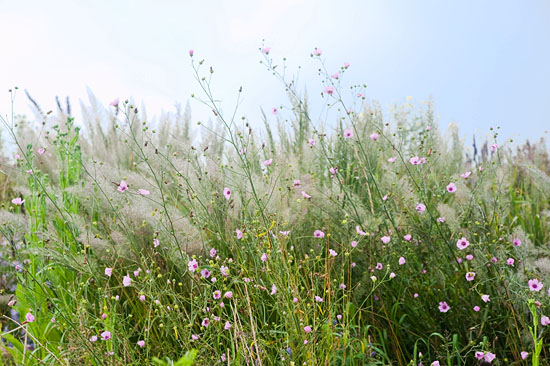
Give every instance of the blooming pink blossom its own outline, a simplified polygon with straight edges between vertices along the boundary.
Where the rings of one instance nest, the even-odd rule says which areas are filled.
[[[528,358],[529,354],[528,352],[524,351],[523,351],[519,354],[521,354],[521,358],[524,360]]]
[[[546,326],[550,324],[550,318],[547,316],[542,316],[541,319],[541,324],[544,326]]]
[[[223,265],[220,267],[220,271],[224,277],[227,277],[229,273],[229,268],[227,266],[223,266]]]
[[[101,340],[107,340],[111,338],[111,332],[107,331],[105,331],[100,334],[101,338]]]
[[[190,49],[189,52],[189,54],[192,58],[194,54],[194,50]]]
[[[12,199],[12,201],[11,202],[16,205],[21,205],[26,201],[24,200],[19,197]]]
[[[237,229],[235,230],[236,234],[238,240],[242,239],[243,235],[243,232],[241,230]]]
[[[206,279],[210,277],[211,273],[208,269],[205,268],[200,272],[202,277]]]
[[[543,283],[539,282],[539,280],[537,279],[530,279],[528,282],[529,288],[531,291],[538,292],[544,287]]]
[[[447,312],[450,310],[450,306],[445,302],[440,302],[439,305],[439,311],[442,312],[446,313]]]
[[[129,275],[127,275],[123,277],[123,286],[127,287],[131,285],[131,281],[132,281]]]
[[[322,52],[322,50],[318,48],[315,48],[312,54],[312,55],[317,56],[321,56]]]
[[[315,230],[313,235],[315,236],[313,237],[320,238],[324,238],[325,234],[323,231],[319,230]]]
[[[498,148],[498,145],[496,144],[492,144],[490,148],[492,152],[496,152]]]
[[[462,178],[466,179],[471,175],[471,171],[468,171],[462,174],[461,175]]]
[[[508,258],[507,260],[507,264],[510,266],[514,266],[514,264],[515,260],[512,258]]]
[[[129,189],[129,188],[125,180],[122,180],[117,188],[117,191],[122,192],[120,193],[124,192]]]
[[[195,272],[198,268],[198,264],[197,260],[193,258],[192,260],[188,261],[188,268],[190,272]]]
[[[412,165],[419,165],[420,163],[420,158],[417,156],[415,156],[409,159],[409,160]]]
[[[332,249],[329,249],[329,254],[334,257],[338,256],[337,255],[337,252]]]
[[[412,235],[411,234],[407,234],[403,236],[403,239],[407,241],[410,241],[412,239]]]
[[[482,302],[483,300],[486,303],[490,301],[490,295],[484,294],[485,295],[481,295]]]
[[[494,353],[488,352],[484,355],[484,360],[489,363],[491,363],[496,357],[496,355]]]
[[[397,158],[395,157],[390,157],[388,160],[389,163],[393,163],[395,162]]]
[[[399,265],[403,265],[407,262],[406,261],[404,257],[400,257],[398,261]]]
[[[201,323],[201,326],[206,327],[208,327],[210,325],[210,321],[209,318],[204,318]]]
[[[221,291],[219,290],[215,290],[213,293],[213,298],[216,299],[216,300],[221,298]]]
[[[267,55],[270,53],[271,48],[269,47],[265,47],[263,48],[262,48],[261,52]]]
[[[356,226],[356,231],[358,235],[365,236],[367,235],[367,233],[361,230],[361,229],[359,225]]]
[[[34,322],[35,318],[33,314],[29,312],[25,315],[25,318],[27,323],[31,323]]]
[[[522,245],[522,241],[518,238],[514,238],[513,241],[513,245],[516,246],[520,246]]]
[[[91,343],[92,342],[96,342],[98,339],[99,338],[95,335],[93,336],[89,339]]]
[[[275,107],[272,108],[272,113],[273,115],[277,115],[278,111],[279,110]]]
[[[388,244],[390,242],[391,238],[388,236],[383,236],[382,238],[381,236],[381,240],[384,244]]]
[[[145,341],[143,340],[139,340],[138,342],[137,340],[137,345],[141,348],[143,348],[145,345]]]
[[[392,279],[397,275],[393,272],[392,271],[389,275],[389,278]]]
[[[476,275],[476,273],[474,272],[468,272],[465,276],[467,281],[473,281]]]
[[[231,192],[229,188],[227,187],[226,186],[223,190],[223,194],[226,199],[229,200],[231,196]]]
[[[450,193],[455,193],[457,189],[456,184],[451,182],[452,183],[449,183],[446,187],[447,191]]]
[[[225,298],[230,299],[233,297],[233,292],[231,291],[226,291],[224,295]]]
[[[379,139],[379,134],[374,132],[371,134],[369,135],[371,136],[369,136],[371,140],[376,141],[377,141],[378,137]]]
[[[154,238],[153,240],[153,244],[154,248],[158,247],[160,244],[160,242],[158,238]]]
[[[354,248],[356,247],[358,243],[356,242],[358,241],[352,241],[351,243],[351,247]]]
[[[261,261],[266,262],[268,258],[267,254],[265,253],[264,252],[261,256]]]
[[[45,152],[46,151],[45,148],[40,148],[39,150],[38,148],[38,153],[39,155],[43,155]]]
[[[301,193],[304,198],[309,199],[312,197],[304,191],[301,192]]]
[[[269,294],[273,295],[277,293],[277,288],[275,284],[272,284],[272,286],[271,293]]]
[[[426,208],[426,206],[422,203],[418,203],[416,207],[416,210],[420,213],[421,213],[425,212]]]
[[[119,102],[119,98],[116,98],[112,100],[109,104],[109,106],[113,106],[114,107],[118,106]]]
[[[138,193],[143,196],[148,196],[150,193],[151,192],[145,189],[138,189]]]
[[[229,321],[226,321],[224,327],[225,330],[227,330],[231,329],[232,325]]]
[[[336,80],[339,79],[339,74],[337,71],[335,74],[331,75],[331,78],[336,79]]]
[[[301,185],[301,181],[298,179],[294,180],[293,181],[293,186],[296,187],[300,187]]]
[[[436,221],[439,223],[444,223],[445,221],[445,217],[438,217]]]
[[[304,329],[305,332],[308,333],[312,332],[312,330],[311,326],[305,326]]]
[[[476,306],[473,307],[473,309],[475,312],[479,312],[480,311],[480,307],[476,305]]]
[[[310,138],[309,137],[308,142],[310,146],[311,147],[315,146],[316,142],[314,139]]]
[[[273,159],[271,158],[265,161],[264,162],[264,166],[269,167],[267,166],[271,166],[272,162]]]
[[[139,300],[141,301],[145,301],[146,299],[145,294],[144,296],[143,294],[139,296]]]
[[[458,249],[461,250],[462,250],[468,247],[470,244],[466,238],[464,237],[462,237],[462,238],[458,240],[456,244]]]
[[[324,89],[325,93],[329,94],[327,95],[332,95],[334,93],[335,89],[334,87],[329,85],[330,86],[328,86]]]
[[[352,138],[354,136],[353,131],[352,129],[345,129],[344,132],[344,137],[347,139]]]
[[[344,68],[346,69],[350,67],[350,63],[346,62],[344,62]]]

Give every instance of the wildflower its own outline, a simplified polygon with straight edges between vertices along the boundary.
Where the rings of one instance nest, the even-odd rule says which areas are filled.
[[[228,272],[229,268],[226,266],[221,265],[223,266],[220,267],[220,271],[224,277],[227,277],[228,276]]]
[[[347,139],[352,138],[354,134],[353,135],[353,130],[351,129],[347,129],[345,130],[344,131],[344,137]]]
[[[416,210],[420,213],[421,213],[425,212],[426,208],[426,207],[423,203],[419,203],[418,205],[417,203]]]
[[[19,197],[12,199],[12,201],[11,202],[16,205],[21,205],[26,201],[24,200]]]
[[[29,312],[25,315],[25,318],[27,323],[31,323],[34,322],[35,318],[33,314]]]
[[[439,305],[439,311],[445,313],[449,311],[450,310],[450,306],[445,302],[440,302]]]
[[[462,263],[463,261],[463,259],[459,257],[458,259],[457,257],[457,263]]]
[[[295,180],[293,180],[293,186],[296,187],[300,187],[301,185],[301,181],[297,179]]]
[[[278,109],[275,107],[272,108],[272,113],[273,115],[277,115]]]
[[[335,90],[334,87],[329,85],[329,86],[326,87],[324,91],[329,95],[332,95],[333,94]]]
[[[383,264],[379,262],[378,262],[375,268],[378,270],[382,270],[383,268]]]
[[[269,294],[273,295],[277,293],[277,288],[275,284],[273,284],[272,286],[271,293]]]
[[[468,247],[470,244],[466,238],[464,237],[462,237],[462,238],[458,240],[456,244],[458,249],[461,250],[462,250]]]
[[[383,196],[382,200],[385,201],[388,199],[388,194],[387,194]]]
[[[198,340],[199,338],[199,336],[194,334],[192,334],[191,337],[192,340]]]
[[[230,322],[228,321],[226,321],[224,327],[225,330],[227,330],[231,329],[232,326]]]
[[[315,298],[314,296],[316,302],[323,302],[323,298],[320,298],[322,297],[316,295]]]
[[[89,339],[91,343],[92,342],[96,342],[98,338],[95,334],[94,336],[93,336]]]
[[[436,360],[437,361],[433,361],[431,364],[431,366],[440,366],[440,362]]]
[[[261,52],[267,55],[270,53],[271,48],[269,47],[265,47],[263,48],[262,48]]]
[[[38,153],[39,155],[43,155],[45,152],[46,151],[45,148],[40,148],[39,150],[38,148]]]
[[[113,269],[108,267],[106,269],[105,267],[105,272],[104,272],[106,276],[111,277],[112,273],[112,271]]]
[[[390,279],[392,279],[397,275],[393,272],[391,272],[389,276]]]
[[[413,296],[414,298],[418,298],[419,296],[419,294],[418,293],[414,293]]]
[[[315,146],[316,142],[314,139],[310,138],[309,137],[308,142],[310,146],[311,147]]]
[[[273,159],[271,158],[265,161],[264,162],[264,166],[269,167],[267,166],[271,166],[272,162]]]
[[[138,189],[138,193],[143,196],[148,196],[150,193],[151,192],[145,189]]]
[[[346,289],[346,285],[342,283],[342,284],[339,285],[340,289]]]
[[[146,298],[145,295],[144,296],[143,294],[139,296],[139,300],[141,301],[145,301]]]
[[[544,327],[545,326],[550,324],[550,318],[547,316],[542,316],[541,319],[541,323]]]
[[[120,193],[124,192],[129,189],[128,185],[127,184],[124,180],[122,180],[117,188],[117,191],[122,192]]]
[[[367,235],[367,233],[361,230],[361,229],[359,225],[356,226],[356,231],[358,235],[365,236]]]
[[[118,106],[119,102],[119,98],[116,98],[110,102],[109,105],[110,106],[114,107]]]
[[[411,158],[410,157],[409,162],[413,165],[419,165],[420,163],[420,158],[417,156],[415,156]]]
[[[101,340],[107,340],[111,338],[111,332],[107,331],[105,331],[100,334],[101,338]]]
[[[290,232],[291,231],[280,231],[279,233],[284,236],[288,236]]]
[[[213,258],[215,257],[217,252],[215,248],[211,248],[211,249],[209,253],[210,257]]]
[[[194,53],[194,50],[190,49],[189,52],[190,57],[193,57]]]
[[[445,217],[440,217],[435,220],[439,223],[444,223],[445,221]]]
[[[331,78],[336,79],[336,80],[339,79],[339,74],[337,71],[335,74],[331,75]]]
[[[482,302],[483,300],[486,303],[490,301],[490,295],[484,294],[485,295],[481,295]]]
[[[388,159],[389,164],[390,163],[394,163],[396,161],[396,157],[392,157]]]
[[[514,266],[514,264],[515,260],[512,258],[508,258],[507,260],[507,264],[510,266]]]
[[[513,243],[514,246],[520,246],[522,245],[522,241],[518,238],[514,238],[512,243]]]
[[[201,270],[201,272],[200,272],[202,277],[206,279],[210,277],[211,273],[208,269],[204,268],[206,269]]]
[[[407,241],[410,241],[412,239],[412,235],[411,234],[408,234],[404,235],[403,239]]]
[[[221,291],[219,290],[215,290],[213,293],[213,298],[216,299],[216,300],[221,298]]]
[[[315,48],[312,54],[315,56],[321,56],[322,52],[322,50],[317,48]]]
[[[131,285],[131,281],[132,281],[129,275],[127,275],[123,277],[123,286],[127,287]]]
[[[530,279],[528,282],[529,287],[531,291],[539,292],[544,286],[543,283],[539,282],[539,280],[537,279]]]
[[[476,305],[476,306],[473,307],[473,309],[475,312],[479,312],[480,311],[480,307]]]
[[[453,193],[456,192],[457,188],[455,184],[455,183],[450,182],[452,183],[449,183],[446,187],[446,188],[449,193]]]
[[[329,171],[332,175],[336,175],[338,170],[337,168],[332,167],[328,169],[330,170]]]
[[[312,197],[304,191],[301,192],[301,193],[304,198],[309,199]]]
[[[231,196],[231,192],[229,188],[227,187],[226,186],[223,190],[223,194],[226,199],[229,200]]]
[[[261,256],[261,261],[266,262],[268,258],[267,254],[265,253],[264,252]]]
[[[337,252],[332,249],[329,249],[329,254],[334,257],[338,256],[337,255]]]
[[[377,141],[378,137],[379,139],[379,134],[377,133],[373,133],[369,136],[371,140],[376,141]]]
[[[204,318],[201,323],[201,326],[206,327],[208,327],[210,323],[209,318]]]
[[[528,358],[527,357],[529,356],[529,353],[524,351],[523,351],[519,354],[521,354],[521,358],[524,360]]]
[[[382,238],[381,236],[381,240],[384,244],[388,244],[390,242],[391,238],[388,236],[383,236]]]
[[[373,275],[373,276],[370,277],[373,282],[377,280],[377,277]]]
[[[404,257],[400,257],[398,261],[399,265],[403,265],[407,262],[406,261]]]
[[[358,241],[352,241],[351,243],[351,247],[354,248],[356,247],[358,243],[356,242]]]
[[[468,281],[473,281],[476,275],[476,273],[474,272],[468,272],[465,277],[466,277],[467,282]]]
[[[233,292],[231,291],[227,291],[224,295],[225,298],[230,299],[233,297]]]
[[[241,230],[237,229],[235,230],[236,234],[238,240],[242,239],[243,235],[243,232]]]
[[[461,175],[462,178],[466,179],[471,175],[471,171],[468,171],[462,174]]]
[[[323,231],[319,230],[315,230],[313,235],[315,236],[313,237],[320,238],[324,238],[325,234]]]
[[[490,148],[492,152],[496,152],[497,151],[498,145],[496,144],[492,144]]]
[[[188,261],[188,268],[190,272],[195,272],[198,268],[198,264],[197,260],[193,258],[192,260]]]
[[[145,345],[145,341],[143,340],[139,340],[137,343],[137,345],[141,348],[143,348]]]
[[[34,170],[30,169],[26,171],[28,174],[32,174],[34,172],[32,171]]]
[[[472,256],[474,255],[469,254],[468,255],[467,254],[465,258],[469,261],[472,261],[474,257]]]

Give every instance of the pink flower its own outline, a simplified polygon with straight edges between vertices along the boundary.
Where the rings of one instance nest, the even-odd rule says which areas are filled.
[[[205,268],[206,269],[201,270],[201,272],[200,272],[202,277],[206,279],[210,277],[211,274],[209,270]]]
[[[295,180],[293,180],[293,186],[296,187],[300,187],[301,185],[301,181],[297,179]]]
[[[153,240],[153,244],[154,248],[158,247],[160,244],[160,242],[158,238],[154,238]]]
[[[323,302],[323,298],[319,296],[315,295],[317,296],[314,297],[316,302]]]
[[[106,276],[111,277],[113,269],[108,267],[106,267],[104,272]]]
[[[146,300],[145,294],[144,296],[143,294],[139,296],[139,300],[143,302],[144,301]]]
[[[89,339],[92,343],[97,341],[98,337],[95,335],[93,336]]]
[[[543,283],[539,282],[539,280],[537,279],[530,279],[528,282],[529,288],[531,291],[538,292],[544,287]]]
[[[209,318],[204,318],[201,323],[201,326],[206,327],[208,327],[210,323]]]
[[[273,284],[272,286],[271,293],[269,294],[273,295],[277,293],[277,288],[275,284]]]
[[[143,348],[145,345],[145,341],[143,340],[139,340],[137,343],[137,345],[141,348]]]
[[[444,223],[445,221],[445,217],[438,217],[436,221],[439,223]]]
[[[403,240],[410,241],[412,239],[412,235],[410,234],[406,234],[403,238],[405,239]]]
[[[227,330],[231,329],[232,326],[230,322],[228,321],[226,321],[224,327],[225,330]]]
[[[267,166],[271,166],[272,162],[272,158],[269,159],[265,161],[264,162],[264,166],[269,167]]]
[[[350,67],[350,63],[346,62],[344,62],[344,68],[346,69]]]
[[[227,266],[223,266],[223,264],[220,268],[220,270],[221,274],[225,277],[227,277],[229,273],[229,268]]]
[[[272,114],[275,115],[277,114],[278,110],[276,107],[273,107],[272,110]]]
[[[337,252],[332,249],[329,249],[329,254],[334,257],[338,256],[337,255]]]
[[[219,290],[215,290],[213,293],[213,298],[216,299],[216,300],[221,298],[221,291]]]
[[[390,157],[388,160],[389,163],[394,163],[396,161],[396,157]]]
[[[449,193],[453,193],[456,192],[457,188],[455,184],[455,183],[450,182],[452,183],[449,183],[446,187],[446,188]]]
[[[198,264],[197,260],[193,258],[192,260],[188,261],[188,268],[190,272],[195,272],[198,268]]]
[[[19,197],[12,199],[12,201],[11,202],[16,205],[21,205],[26,201],[24,200]]]
[[[131,285],[131,281],[132,281],[129,275],[127,275],[123,277],[123,286],[127,287]]]
[[[359,225],[357,225],[356,228],[357,234],[362,236],[366,236],[367,234],[366,232],[362,231]]]
[[[356,247],[358,243],[356,242],[358,241],[352,241],[351,243],[351,247],[354,248]]]
[[[151,193],[148,190],[144,189],[138,189],[138,193],[143,196],[147,196]]]
[[[412,165],[418,165],[420,164],[420,160],[418,156],[415,156],[409,159],[409,160]]]
[[[479,360],[483,359],[484,355],[484,353],[479,351],[475,352],[475,357]]]
[[[440,366],[440,362],[436,360],[437,361],[433,361],[431,364],[431,366]]]
[[[472,261],[474,257],[472,256],[474,255],[469,254],[468,255],[467,254],[465,258],[469,261]]]
[[[335,90],[334,87],[329,85],[329,86],[326,87],[324,91],[329,95],[332,95],[333,94]]]
[[[400,257],[398,261],[399,265],[403,265],[407,262],[406,261],[404,257]]]
[[[229,188],[225,187],[223,190],[223,194],[226,199],[229,200],[231,196],[231,192]]]
[[[520,246],[522,245],[522,241],[518,238],[514,238],[513,241],[513,245],[516,246]]]
[[[117,191],[122,192],[120,193],[124,192],[129,189],[128,185],[127,184],[124,180],[122,180],[117,188]]]
[[[510,266],[514,266],[514,264],[515,260],[512,258],[508,258],[507,260],[507,264]]]
[[[38,153],[39,155],[43,155],[45,152],[46,151],[45,148],[40,148],[39,150],[38,148]]]
[[[388,236],[383,236],[382,238],[381,236],[381,240],[384,244],[388,244],[390,242],[391,238]]]
[[[312,197],[304,191],[301,192],[301,193],[304,198],[309,199]]]
[[[308,333],[312,332],[312,328],[309,326],[305,326],[304,329],[305,332]]]
[[[374,132],[375,133],[373,133],[370,135],[370,139],[374,141],[377,141],[378,137],[379,139],[379,134]]]
[[[541,324],[544,326],[546,326],[550,324],[550,318],[547,316],[542,316],[541,319]]]
[[[490,295],[484,294],[485,295],[481,295],[482,302],[483,300],[486,303],[490,301]]]
[[[465,277],[466,277],[467,282],[468,281],[473,281],[476,275],[476,273],[474,272],[468,272]]]
[[[320,238],[324,238],[325,234],[323,231],[319,230],[315,230],[313,235],[315,236],[313,237]]]
[[[464,237],[462,237],[462,238],[458,240],[456,244],[458,249],[461,250],[462,250],[468,247],[470,244],[466,238]]]
[[[267,254],[265,253],[264,252],[261,256],[261,261],[266,262],[268,258]]]
[[[320,56],[322,54],[322,50],[321,49],[315,48],[312,54],[315,56]]]
[[[475,312],[479,312],[480,311],[480,307],[476,305],[476,306],[473,307],[473,309]]]
[[[261,52],[267,55],[270,53],[271,48],[269,47],[265,47],[263,48],[262,48]]]
[[[230,299],[233,297],[233,292],[231,291],[227,291],[224,295],[225,298]]]
[[[316,142],[314,139],[310,138],[309,137],[308,142],[310,146],[311,147],[315,146]]]
[[[192,334],[191,337],[192,340],[198,340],[199,338],[199,336],[194,334]]]
[[[243,232],[241,230],[237,229],[234,231],[236,231],[236,235],[238,240],[242,239],[243,235]]]
[[[345,130],[344,131],[344,137],[347,139],[352,138],[354,134],[353,135],[353,130],[351,129],[347,129]]]
[[[382,270],[383,268],[383,264],[379,262],[378,262],[375,268],[378,270]]]
[[[496,144],[492,144],[491,147],[490,146],[492,152],[496,152],[498,147],[498,145]]]
[[[397,275],[393,272],[392,271],[389,275],[389,278],[392,279]]]
[[[194,50],[190,49],[189,52],[189,54],[192,58],[194,54]]]
[[[332,167],[328,169],[330,170],[329,171],[332,175],[336,175],[338,170],[337,168]]]
[[[280,234],[286,237],[287,236],[289,235],[290,231],[279,231]]]
[[[211,248],[211,249],[209,253],[210,257],[213,258],[215,257],[217,252],[215,248]]]
[[[462,178],[466,179],[471,175],[471,171],[468,171],[462,174],[461,175]]]
[[[107,340],[111,338],[111,332],[107,331],[105,331],[100,334],[101,338],[101,340]]]
[[[386,201],[388,198],[388,194],[387,194],[383,196],[382,199],[384,201]]]
[[[31,323],[34,322],[35,318],[32,313],[30,313],[30,312],[26,314],[25,317],[27,323]]]
[[[426,208],[426,207],[423,203],[419,203],[418,205],[417,203],[416,210],[420,213],[421,213],[425,212]]]
[[[523,351],[519,354],[521,354],[521,358],[524,360],[528,358],[527,357],[529,356],[529,353],[524,351]]]
[[[491,363],[496,357],[497,356],[493,353],[489,352],[487,352],[484,357],[484,360],[489,363]]]
[[[439,311],[445,313],[449,311],[450,310],[450,306],[445,302],[440,302],[439,305]]]
[[[339,74],[337,71],[335,74],[331,75],[331,78],[335,79],[339,79]]]

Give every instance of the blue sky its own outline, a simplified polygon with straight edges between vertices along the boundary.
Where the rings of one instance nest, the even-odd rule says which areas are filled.
[[[185,104],[198,89],[189,62],[188,49],[194,49],[196,56],[215,68],[214,91],[227,108],[231,107],[239,87],[243,86],[244,100],[239,113],[260,124],[260,107],[267,110],[286,101],[284,89],[258,62],[261,56],[257,50],[264,38],[276,60],[287,56],[290,73],[296,73],[300,64],[300,86],[307,89],[316,109],[322,104],[319,92],[323,87],[315,71],[318,65],[308,56],[314,47],[321,48],[328,67],[335,70],[344,62],[352,63],[344,82],[367,84],[366,94],[369,100],[378,100],[387,112],[391,103],[403,103],[409,95],[415,102],[434,97],[436,113],[443,128],[453,121],[460,125],[461,136],[486,136],[490,126],[501,126],[501,138],[537,139],[550,129],[546,106],[550,106],[550,1],[324,1],[302,0],[260,1],[102,1],[86,2],[64,1],[0,1],[0,44],[3,49],[0,64],[0,114],[9,113],[8,89],[16,85],[29,91],[45,109],[55,109],[55,95],[71,97],[75,107],[78,100],[87,101],[87,87],[105,104],[116,97],[134,99],[145,104],[150,115],[172,109],[175,102]],[[208,111],[198,104],[191,102],[193,120],[203,120],[209,116]],[[15,104],[17,113],[28,113],[28,102],[22,93]]]

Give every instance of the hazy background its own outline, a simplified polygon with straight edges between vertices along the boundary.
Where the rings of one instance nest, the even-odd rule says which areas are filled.
[[[191,70],[188,49],[194,49],[196,59],[203,59],[215,69],[213,90],[228,108],[232,105],[239,87],[243,85],[244,99],[240,113],[259,125],[260,107],[267,110],[286,101],[283,87],[258,62],[261,58],[258,48],[264,38],[276,60],[287,56],[290,73],[295,73],[300,64],[303,69],[300,74],[302,88],[306,85],[315,109],[320,106],[322,85],[316,71],[318,64],[308,56],[315,47],[321,48],[328,66],[335,71],[345,62],[352,63],[344,83],[366,83],[368,100],[378,100],[388,112],[390,103],[403,103],[409,95],[415,102],[433,97],[442,128],[454,121],[459,124],[462,136],[480,135],[485,136],[490,126],[501,126],[502,137],[537,138],[550,129],[550,119],[547,112],[550,100],[550,1],[340,1],[287,0],[271,1],[17,1],[0,0],[0,113],[6,115],[10,110],[8,89],[14,86],[27,90],[46,110],[55,109],[55,96],[70,97],[77,117],[79,101],[87,102],[87,87],[106,104],[116,97],[123,99],[133,97],[139,104],[144,103],[150,116],[164,110],[172,110],[176,102],[187,103],[191,93],[199,91]],[[211,115],[197,103],[191,102],[193,121],[203,120]],[[28,99],[21,92],[15,104],[17,113],[30,114]]]

